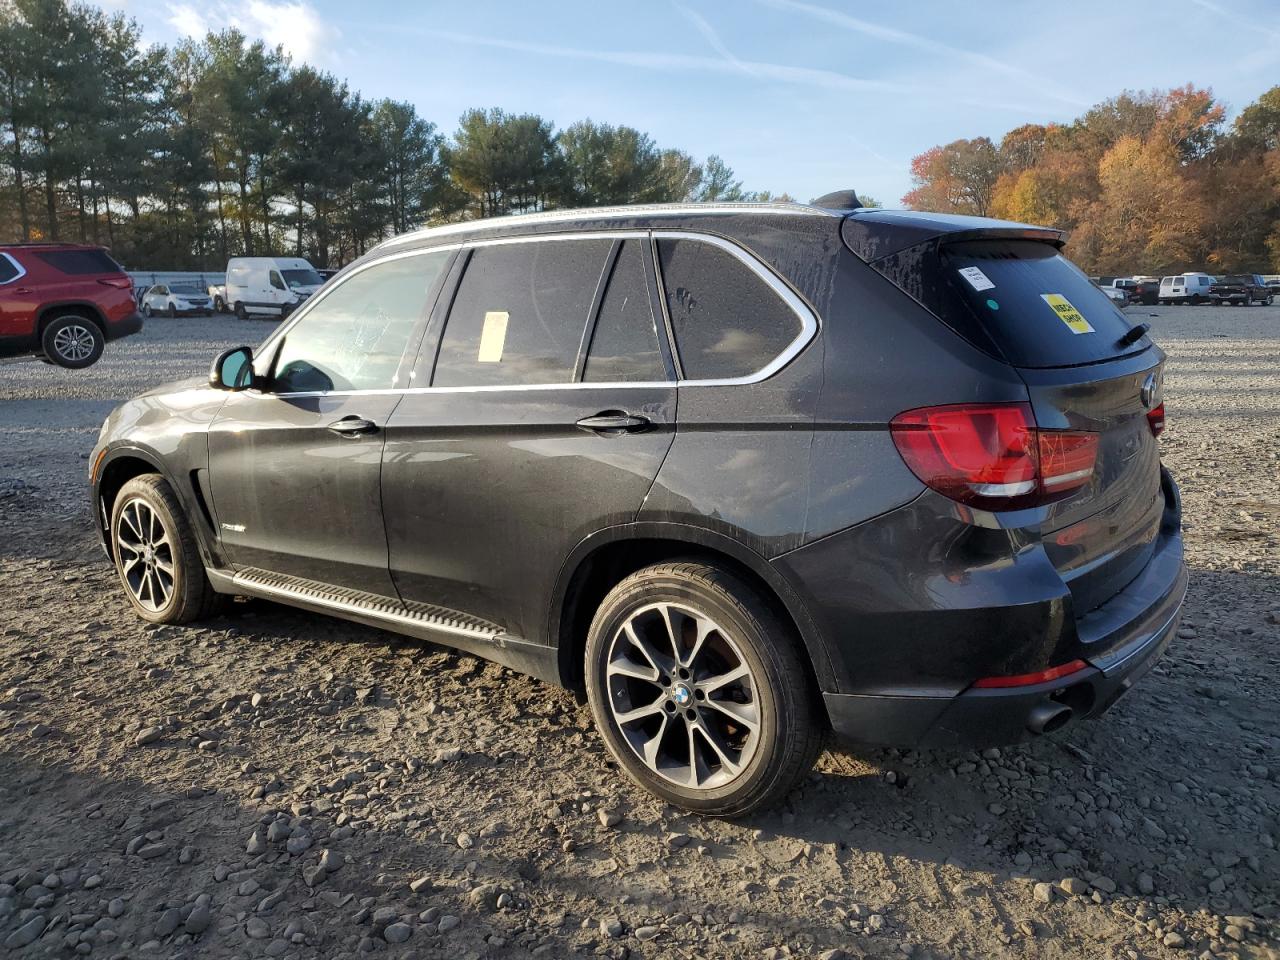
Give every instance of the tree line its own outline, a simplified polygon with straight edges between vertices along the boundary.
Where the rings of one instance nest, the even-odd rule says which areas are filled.
[[[1026,124],[1010,131],[997,143],[986,137],[957,140],[916,155],[911,166],[914,188],[902,200],[911,208],[989,216],[1059,227],[1069,231],[1067,254],[1090,274],[1165,274],[1200,268],[1211,273],[1280,271],[1280,86],[1270,89],[1226,124],[1226,111],[1210,91],[1189,86],[1165,91],[1127,92],[1097,105],[1069,124]]]
[[[541,116],[475,108],[464,113],[450,138],[406,102],[368,99],[328,72],[292,63],[282,51],[230,29],[170,47],[141,45],[141,27],[132,18],[64,0],[0,0],[0,239],[73,240],[105,244],[128,266],[216,269],[233,255],[299,255],[321,266],[344,264],[386,237],[427,223],[555,208],[641,202],[770,199],[770,194],[747,192],[730,167],[714,155],[701,162],[682,150],[661,147],[636,129],[582,120],[560,130]]]

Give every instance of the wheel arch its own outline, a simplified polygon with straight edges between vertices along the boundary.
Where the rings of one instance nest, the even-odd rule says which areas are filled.
[[[93,322],[105,338],[107,327],[106,320],[98,307],[90,301],[76,300],[53,302],[41,308],[37,320],[37,339],[43,338],[45,331],[50,323],[58,317],[70,313],[83,317]]]
[[[176,484],[157,456],[144,449],[130,446],[117,448],[108,452],[98,469],[95,483],[94,502],[97,508],[95,520],[109,556],[115,557],[110,534],[110,517],[114,503],[120,491],[126,483],[138,476],[149,473],[159,474],[176,489]]]
[[[823,641],[802,600],[767,560],[727,536],[687,525],[656,522],[644,522],[605,529],[583,540],[568,557],[557,579],[546,635],[556,644],[561,683],[577,692],[583,690],[582,664],[591,617],[608,591],[622,579],[643,567],[676,559],[700,560],[724,567],[752,586],[781,619],[795,630],[813,681],[819,690],[834,690],[834,673]]]

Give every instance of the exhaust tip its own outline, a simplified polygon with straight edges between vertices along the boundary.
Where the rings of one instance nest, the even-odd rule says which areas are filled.
[[[1051,733],[1067,725],[1073,717],[1073,710],[1069,707],[1057,702],[1047,700],[1033,707],[1027,717],[1027,727],[1030,732],[1037,735]]]

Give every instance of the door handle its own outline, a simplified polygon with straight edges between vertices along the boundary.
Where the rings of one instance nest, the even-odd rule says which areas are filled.
[[[576,422],[577,426],[585,430],[606,434],[616,434],[642,431],[651,425],[651,421],[646,417],[628,414],[623,411],[605,411],[595,415],[581,419]]]
[[[367,419],[356,416],[348,416],[328,425],[329,430],[342,436],[353,438],[360,435],[376,432],[378,428],[377,424]]]
[[[19,287],[14,289],[13,293],[17,295],[28,295],[32,293],[32,288]]]

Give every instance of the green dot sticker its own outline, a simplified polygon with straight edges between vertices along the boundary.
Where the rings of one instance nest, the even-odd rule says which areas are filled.
[[[997,301],[993,299],[986,299],[986,305],[992,310],[999,311],[999,305]]]

